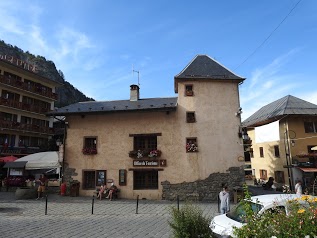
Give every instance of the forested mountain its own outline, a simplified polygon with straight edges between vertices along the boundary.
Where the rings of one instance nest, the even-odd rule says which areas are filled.
[[[55,103],[55,107],[61,107],[78,102],[85,101],[93,101],[95,99],[89,98],[73,86],[73,85],[66,81],[63,73],[61,70],[57,70],[55,65],[53,61],[47,60],[42,56],[36,56],[31,53],[27,51],[25,52],[21,49],[16,46],[13,46],[4,42],[4,41],[0,40],[0,55],[9,55],[21,60],[25,62],[36,66],[38,74],[45,77],[63,84],[63,86],[57,88],[56,92],[58,95],[58,99]]]

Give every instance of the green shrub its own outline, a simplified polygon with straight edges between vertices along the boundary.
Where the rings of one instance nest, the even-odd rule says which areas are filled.
[[[183,207],[182,205],[179,211],[176,207],[171,207],[170,211],[172,218],[172,220],[168,222],[172,229],[172,233],[174,238],[208,238],[212,237],[212,233],[209,227],[211,220],[211,218],[204,216],[202,210],[198,207],[192,204],[186,203]]]

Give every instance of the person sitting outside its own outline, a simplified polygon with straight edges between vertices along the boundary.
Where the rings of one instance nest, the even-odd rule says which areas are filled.
[[[264,185],[264,190],[271,190],[272,189],[273,181],[274,183],[274,178],[273,177],[269,177],[269,178],[268,182]]]
[[[44,175],[45,174],[41,174],[39,179],[37,181],[39,182],[39,186],[37,192],[38,190],[38,194],[37,201],[40,197],[41,199],[41,197],[45,191],[47,179],[46,178]]]
[[[113,184],[115,183],[112,183],[110,189],[109,188],[109,193],[107,197],[105,198],[109,198],[110,202],[111,200],[112,202],[113,194],[117,192],[117,187]]]
[[[107,189],[106,185],[101,185],[101,186],[98,193],[97,198],[101,198],[99,199],[102,200],[103,195],[107,190]]]

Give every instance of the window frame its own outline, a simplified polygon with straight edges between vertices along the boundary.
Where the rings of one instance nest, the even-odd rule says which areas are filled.
[[[264,148],[263,147],[259,147],[259,151],[261,159],[262,158],[264,158]]]
[[[187,137],[186,139],[186,143],[185,150],[186,148],[186,153],[197,153],[199,151],[198,146],[198,141],[197,137]],[[188,146],[190,143],[191,140],[193,145],[194,144],[197,148],[195,151],[192,151],[188,149]]]
[[[194,88],[193,84],[185,84],[185,94],[184,92],[185,96],[190,96],[188,97],[194,96]]]
[[[196,121],[195,111],[189,111],[187,112],[186,113],[186,122],[189,123],[195,123]]]
[[[274,155],[276,158],[280,158],[280,156],[279,145],[274,145]]]
[[[268,175],[267,174],[267,170],[263,169],[258,170],[260,171],[260,179],[267,180]]]
[[[284,185],[285,181],[285,175],[284,171],[274,171],[275,182],[279,183],[283,183]],[[281,175],[278,174],[281,173]]]
[[[134,171],[133,172],[133,190],[158,190],[159,186],[159,175],[158,170],[136,170]],[[140,180],[144,180],[142,181],[140,183]],[[143,175],[143,179],[142,177],[141,175]],[[153,176],[154,174],[154,178],[153,180]],[[136,177],[138,176],[139,178]],[[152,174],[152,178],[151,176]]]
[[[87,169],[83,170],[82,171],[82,189],[85,190],[94,190],[96,187],[96,170],[92,170]],[[93,178],[89,178],[89,182],[87,183],[86,179],[87,177],[86,173],[90,173],[92,175],[93,173]],[[92,184],[93,181],[94,186],[91,186],[90,188],[90,183]]]
[[[317,133],[317,122],[313,121],[304,121],[304,129],[305,133]],[[309,125],[310,124],[312,125]]]

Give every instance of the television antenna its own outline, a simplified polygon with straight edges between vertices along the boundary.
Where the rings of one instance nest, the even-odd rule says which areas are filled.
[[[132,66],[132,71],[134,76],[134,72],[136,72],[138,75],[138,86],[140,86],[139,79],[139,74],[140,72],[136,70],[134,70],[133,64]]]

